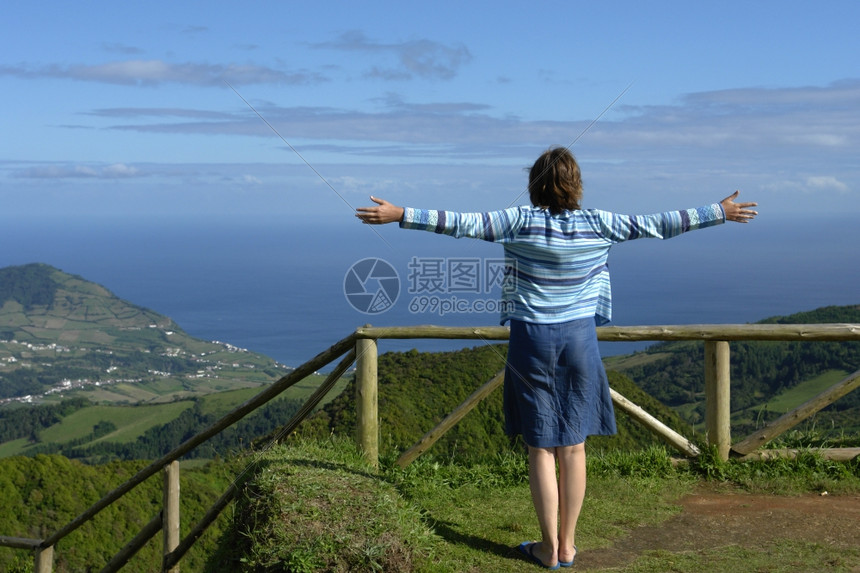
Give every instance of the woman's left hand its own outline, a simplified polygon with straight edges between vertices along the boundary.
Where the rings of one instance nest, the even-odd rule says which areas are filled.
[[[739,191],[735,191],[732,195],[723,199],[720,203],[724,210],[726,215],[726,220],[742,223],[746,223],[750,221],[759,214],[754,210],[748,208],[750,207],[756,207],[757,203],[753,202],[735,203],[734,200],[739,196]]]
[[[404,213],[404,209],[394,205],[382,199],[370,196],[371,201],[378,205],[375,207],[360,207],[356,209],[356,217],[366,224],[383,224],[402,221]]]

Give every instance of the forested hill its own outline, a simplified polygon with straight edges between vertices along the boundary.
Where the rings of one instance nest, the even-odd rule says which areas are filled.
[[[31,264],[17,267],[8,267],[0,269],[0,308],[8,301],[16,302],[21,305],[24,310],[30,310],[35,306],[52,307],[55,299],[55,294],[61,285],[55,281],[52,275],[55,269],[47,265],[41,264]]]
[[[118,298],[104,287],[44,264],[30,264],[0,269],[0,405],[11,400],[40,402],[58,395],[85,392],[94,400],[138,402],[166,396],[171,398],[269,382],[283,375],[283,369],[271,359],[227,344],[204,341],[189,336],[170,318]]]
[[[391,455],[409,448],[476,390],[504,367],[507,345],[485,345],[453,352],[423,353],[417,351],[384,353],[378,360],[380,447],[381,455]],[[501,389],[497,389],[433,446],[429,453],[444,458],[471,459],[495,458],[502,452],[521,446],[512,443],[504,433]],[[342,394],[300,427],[300,434],[320,438],[334,434],[348,436],[353,433],[355,425],[354,380]],[[610,385],[627,398],[642,406],[667,425],[689,436],[690,428],[678,415],[640,390],[627,377],[616,372],[609,372]],[[618,436],[588,439],[592,447],[609,449],[614,448],[635,449],[660,442],[621,411],[617,411]]]
[[[860,342],[827,342],[805,341],[787,342],[765,341],[739,341],[730,343],[731,367],[731,409],[738,425],[760,423],[776,417],[805,401],[860,367]],[[628,375],[646,392],[683,413],[688,422],[698,424],[704,420],[703,370],[704,344],[695,342],[665,342],[650,346],[647,350],[632,356],[610,361],[610,366]],[[810,311],[765,319],[760,324],[860,323],[860,305],[825,307]],[[818,415],[819,427],[831,425],[850,431],[860,430],[860,392],[855,390]]]
[[[379,362],[379,414],[382,431],[380,447],[387,451],[401,451],[411,446],[478,387],[504,366],[505,347],[501,345],[480,347],[453,353],[391,353],[381,356]],[[860,343],[810,342],[732,342],[731,347],[732,381],[732,409],[739,414],[738,425],[746,423],[744,416],[761,419],[776,416],[806,400],[809,392],[818,393],[834,376],[838,379],[860,367]],[[699,424],[704,420],[703,343],[674,342],[654,345],[644,352],[607,361],[611,385],[623,395],[644,407],[670,426],[690,436],[688,424]],[[440,441],[435,450],[450,455],[483,451],[494,452],[503,447],[501,396],[500,391],[489,398]],[[350,431],[355,422],[351,388],[311,421],[310,427],[315,435]],[[860,324],[860,306],[826,308],[762,321],[773,323],[825,323],[840,322]],[[854,392],[829,409],[826,416],[850,430],[860,421],[860,392]],[[647,443],[648,439],[618,411],[620,430],[618,438],[589,440],[595,445],[630,447]],[[778,404],[768,405],[768,400],[783,395],[788,388],[796,393]]]

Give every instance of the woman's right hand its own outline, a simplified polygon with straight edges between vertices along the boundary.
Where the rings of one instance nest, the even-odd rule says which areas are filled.
[[[383,224],[402,221],[404,213],[404,209],[394,205],[382,199],[370,196],[371,201],[378,205],[374,207],[360,207],[356,209],[356,217],[366,224]]]

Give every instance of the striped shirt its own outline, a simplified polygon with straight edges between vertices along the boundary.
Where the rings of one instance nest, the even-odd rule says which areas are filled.
[[[523,206],[485,213],[461,213],[446,211],[405,208],[400,228],[431,231],[459,238],[467,237],[500,243],[504,245],[507,286],[502,288],[501,324],[513,319],[536,323],[559,323],[582,318],[595,317],[598,325],[611,321],[611,288],[607,261],[610,247],[617,243],[640,238],[668,239],[690,230],[704,228],[725,222],[725,214],[719,202],[705,207],[640,216],[629,216],[594,209],[567,211],[552,216],[547,210],[529,206]]]

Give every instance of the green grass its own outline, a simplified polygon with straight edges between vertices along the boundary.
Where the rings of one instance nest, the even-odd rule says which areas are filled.
[[[225,413],[231,410],[236,406],[251,398],[260,392],[261,388],[242,388],[219,392],[204,396],[200,398],[201,408],[202,412],[206,414],[215,413]]]
[[[58,402],[68,397],[83,396],[92,402],[97,403],[102,403],[125,404],[142,402],[145,403],[158,397],[150,392],[143,391],[133,385],[119,384],[111,384],[113,385],[92,386],[76,392],[71,392],[63,396],[58,396],[53,399],[46,399],[44,403]]]
[[[520,543],[540,536],[529,493],[527,463],[521,454],[505,454],[492,461],[471,465],[423,457],[402,471],[386,458],[378,474],[371,473],[351,442],[336,439],[326,443],[298,440],[253,456],[242,501],[236,511],[235,529],[225,537],[208,571],[222,570],[228,564],[231,571],[303,571],[326,570],[445,572],[478,571],[511,572],[539,570],[525,562],[514,548]],[[657,528],[680,512],[679,500],[705,482],[720,484],[734,491],[792,495],[826,487],[833,495],[856,495],[860,490],[860,461],[849,463],[828,462],[811,453],[794,460],[766,463],[721,462],[708,453],[699,462],[674,466],[664,448],[653,448],[639,452],[591,452],[588,463],[589,487],[577,530],[577,542],[586,550],[617,547],[631,530],[644,527]],[[773,543],[673,551],[656,549],[638,554],[623,570],[642,572],[687,571],[814,571],[826,563],[831,570],[847,571],[860,565],[860,551],[776,537]],[[371,492],[382,499],[362,498],[355,504],[356,491]]]
[[[24,451],[30,444],[26,438],[22,438],[13,440],[0,444],[0,458],[11,457],[11,456],[22,455]]]
[[[745,424],[754,423],[757,427],[763,425],[761,418],[763,412],[769,412],[781,415],[787,413],[801,405],[843,380],[849,373],[842,370],[830,370],[820,375],[802,382],[773,397],[769,400],[752,407],[733,412],[731,416],[733,423]],[[696,426],[697,430],[704,431],[704,423]],[[810,422],[808,421],[800,428],[808,428]],[[737,440],[741,436],[736,436]]]
[[[237,406],[260,393],[263,389],[259,387],[230,390],[206,395],[201,398],[201,409],[205,413],[225,414]],[[307,399],[320,385],[325,380],[326,376],[313,374],[306,377],[282,393],[277,399]],[[323,405],[341,393],[347,384],[347,379],[345,378],[339,381],[319,406]]]
[[[190,378],[183,376],[176,376],[134,383],[120,383],[97,386],[91,385],[84,389],[67,392],[62,397],[84,396],[96,403],[108,402],[122,404],[155,404],[232,392],[238,390],[244,391],[246,396],[250,397],[262,391],[262,387],[274,381],[262,371],[236,370],[226,368],[217,372],[215,376],[203,378]],[[244,401],[239,399],[236,405]]]
[[[424,518],[434,529],[437,544],[433,552],[434,558],[415,570],[430,572],[487,571],[513,571],[533,570],[519,556],[514,548],[525,540],[540,539],[540,533],[529,492],[525,462],[521,460],[503,460],[503,464],[515,464],[516,470],[512,472],[491,464],[466,468],[450,465],[441,466],[430,461],[418,463],[416,468],[408,469],[400,489],[411,502],[421,508]],[[592,472],[586,503],[577,527],[577,538],[590,549],[609,546],[631,527],[657,524],[677,514],[680,508],[674,502],[681,496],[691,491],[694,480],[686,478],[667,480],[646,475],[621,477],[610,473]],[[399,472],[392,470],[393,474],[389,479],[398,479]]]
[[[210,559],[208,571],[292,571],[297,573],[316,571],[409,571],[417,558],[426,556],[432,548],[432,534],[417,509],[400,496],[393,485],[369,473],[355,447],[332,448],[311,444],[301,449],[276,447],[249,458],[244,486],[236,502],[234,527],[222,538],[219,552]]]
[[[308,397],[320,386],[327,376],[318,374],[313,374],[300,381],[283,393],[285,396],[298,399],[303,399]],[[351,375],[347,375],[339,380],[328,394],[320,403],[321,407],[342,393],[351,377]]]
[[[785,413],[802,404],[844,379],[850,373],[840,370],[832,370],[824,373],[814,378],[804,381],[772,398],[772,399],[765,403],[764,407],[769,410],[781,413]]]
[[[103,392],[118,396],[122,396],[126,397],[128,402],[137,403],[146,403],[160,398],[161,394],[150,390],[146,384],[117,383],[105,386]],[[91,400],[103,401],[93,396]],[[93,393],[98,393],[98,390],[94,390]]]
[[[776,541],[764,552],[757,548],[747,548],[734,545],[703,550],[684,552],[673,552],[658,550],[650,551],[622,570],[631,573],[645,573],[680,572],[698,573],[705,570],[711,573],[734,573],[752,571],[774,573],[794,573],[800,571],[808,572],[825,570],[850,572],[857,570],[856,566],[860,561],[860,551],[854,550],[834,549],[815,543],[803,543],[787,541]]]
[[[204,414],[222,414],[230,411],[240,404],[255,396],[261,392],[262,388],[257,387],[255,388],[246,388],[234,389],[205,396],[201,398],[201,408]],[[276,399],[280,399],[282,396]]]
[[[625,355],[609,356],[602,359],[606,368],[623,372],[624,370],[651,363],[671,355],[668,353],[656,353],[636,352],[636,353]]]
[[[181,412],[193,406],[192,401],[185,401],[151,406],[116,406],[98,405],[82,409],[66,417],[61,422],[41,431],[42,442],[64,443],[86,436],[92,432],[94,425],[101,421],[113,422],[117,427],[116,431],[102,437],[99,441],[106,441],[122,443],[130,443],[153,427],[165,424],[178,417]]]
[[[394,465],[395,455],[383,459],[378,473],[369,468],[351,440],[336,438],[322,441],[297,440],[229,460],[230,472],[220,465],[216,469],[221,488],[206,495],[214,498],[237,475],[244,481],[238,501],[219,520],[220,540],[208,533],[208,553],[180,565],[188,573],[195,571],[388,571],[430,573],[473,571],[514,572],[540,570],[522,560],[515,548],[520,542],[540,537],[529,493],[527,463],[522,453],[509,452],[475,463],[424,456],[403,470]],[[729,494],[752,493],[792,495],[825,489],[833,495],[856,496],[860,493],[860,459],[847,463],[829,462],[808,451],[796,459],[749,463],[719,461],[710,451],[694,463],[675,465],[664,447],[655,447],[636,452],[588,450],[588,492],[577,530],[577,543],[584,552],[621,551],[631,531],[656,530],[671,526],[681,510],[679,501],[706,483],[709,491],[725,488]],[[775,526],[773,539],[764,543],[730,543],[715,547],[693,541],[690,547],[638,549],[622,567],[589,571],[675,572],[796,571],[853,571],[860,566],[860,549],[783,538]],[[189,470],[202,466],[200,460],[183,463],[183,480],[205,478]],[[183,483],[183,503],[199,495],[197,484]],[[155,509],[147,504],[139,523],[144,523]],[[74,552],[75,545],[60,544],[59,552]],[[182,520],[186,528],[199,517],[199,513]],[[20,559],[20,571],[30,571],[27,558]]]

